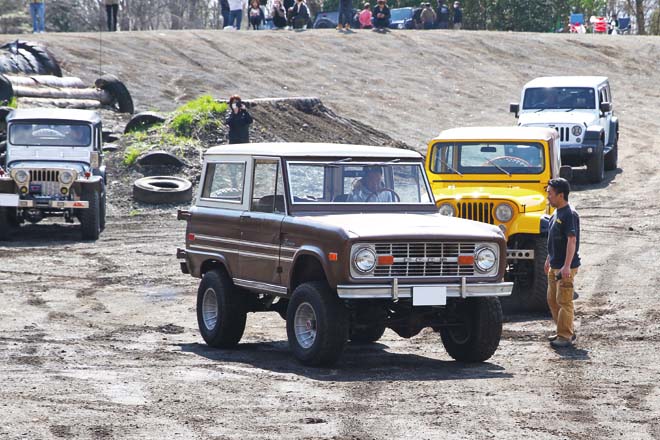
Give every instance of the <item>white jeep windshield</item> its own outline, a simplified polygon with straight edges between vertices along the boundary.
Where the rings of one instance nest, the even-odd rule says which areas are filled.
[[[333,162],[288,162],[288,177],[290,193],[294,204],[324,204],[331,203],[354,204],[376,203],[383,204],[433,204],[422,165],[421,163],[377,162],[352,162],[349,158]]]
[[[89,125],[73,124],[59,124],[27,123],[18,122],[11,124],[9,131],[9,140],[11,145],[32,146],[89,146],[91,142],[91,128]]]
[[[595,92],[593,88],[577,87],[551,87],[549,88],[529,88],[525,90],[523,105],[523,110],[531,110],[536,109],[540,110],[549,109],[596,109],[595,96]]]

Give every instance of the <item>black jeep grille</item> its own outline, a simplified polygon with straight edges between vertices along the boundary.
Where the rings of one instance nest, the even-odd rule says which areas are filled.
[[[30,170],[30,181],[35,182],[59,182],[59,171],[53,170]]]

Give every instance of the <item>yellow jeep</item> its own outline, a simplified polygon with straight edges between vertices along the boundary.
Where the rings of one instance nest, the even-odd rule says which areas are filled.
[[[426,169],[440,213],[491,224],[498,226],[506,237],[508,250],[506,280],[514,282],[513,292],[506,305],[511,309],[534,310],[547,310],[546,296],[547,280],[544,271],[544,264],[547,254],[547,228],[549,216],[552,212],[546,198],[546,189],[549,179],[561,176],[570,178],[570,167],[561,167],[558,135],[556,130],[532,127],[479,127],[446,130],[429,142],[426,160]]]

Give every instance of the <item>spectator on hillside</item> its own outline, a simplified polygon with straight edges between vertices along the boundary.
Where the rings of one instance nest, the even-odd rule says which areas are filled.
[[[265,19],[263,10],[260,5],[258,0],[252,0],[250,7],[248,10],[248,14],[249,24],[254,30],[259,30],[261,26]]]
[[[108,32],[117,32],[117,18],[119,6],[119,0],[104,0],[106,11],[107,22]]]
[[[228,135],[228,144],[249,143],[249,125],[252,124],[253,120],[241,98],[237,95],[230,96],[229,105],[229,115],[226,120],[226,124],[229,128]]]
[[[297,0],[291,11],[291,24],[294,29],[303,29],[306,25],[309,20],[309,11],[305,3],[301,0]]]
[[[287,22],[290,26],[291,16],[292,12],[295,5],[295,0],[283,0],[283,5],[285,10],[287,14]]]
[[[422,11],[420,17],[422,28],[427,30],[429,29],[433,29],[436,21],[436,15],[432,8],[430,3],[424,3]]]
[[[360,25],[361,29],[373,29],[372,22],[372,16],[371,7],[369,3],[365,3],[362,11],[359,13],[358,18]]]
[[[274,27],[277,29],[284,29],[287,25],[287,14],[285,9],[282,4],[281,0],[274,0],[273,5],[271,12]]]
[[[414,8],[413,11],[412,20],[413,22],[413,28],[416,29],[422,29],[421,14],[425,3],[421,3],[419,8]]]
[[[33,33],[43,33],[45,30],[45,0],[31,0],[30,5],[30,12],[32,20],[33,26]]]
[[[230,16],[230,8],[228,0],[220,0],[221,16],[222,14],[223,20],[223,28],[229,26]]]
[[[242,19],[244,11],[247,5],[247,0],[228,0],[229,5],[230,9],[229,16],[229,24],[227,25],[233,26],[236,30],[240,30],[241,26]]]
[[[460,2],[456,1],[455,1],[453,5],[454,10],[453,17],[453,29],[458,30],[462,29],[462,24],[463,14]]]
[[[387,29],[390,23],[390,19],[391,15],[389,7],[386,4],[385,0],[377,0],[377,5],[373,11],[373,25],[376,30],[382,30]]]
[[[447,29],[448,27],[450,16],[450,11],[448,6],[444,0],[438,0],[437,20],[439,29]]]
[[[349,30],[351,26],[350,24],[353,16],[353,9],[352,0],[339,0],[339,4],[338,21],[337,30],[341,30],[343,28]]]

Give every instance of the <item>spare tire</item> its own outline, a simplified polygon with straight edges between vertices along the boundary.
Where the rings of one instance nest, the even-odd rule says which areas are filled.
[[[153,112],[142,112],[135,115],[130,119],[125,128],[124,133],[129,133],[133,131],[139,131],[154,125],[166,122],[165,121],[165,117],[157,113]]]
[[[14,96],[14,92],[12,84],[4,75],[0,74],[0,107],[9,104],[12,100]]]
[[[152,176],[139,179],[134,182],[133,189],[133,196],[134,200],[151,204],[182,203],[191,201],[192,197],[192,183],[186,179],[169,176]]]
[[[124,84],[114,75],[107,74],[95,80],[95,85],[98,89],[105,90],[114,98],[113,106],[116,106],[119,112],[133,114],[134,112],[134,105],[130,93]]]

